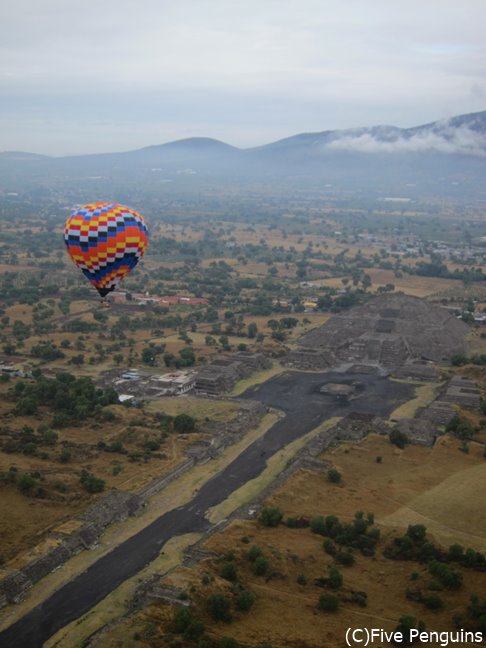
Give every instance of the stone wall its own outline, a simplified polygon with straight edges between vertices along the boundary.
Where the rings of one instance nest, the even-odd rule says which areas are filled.
[[[42,578],[61,566],[70,558],[86,548],[94,546],[98,541],[101,534],[108,525],[141,512],[143,505],[143,500],[139,495],[113,490],[100,497],[96,503],[79,518],[84,522],[73,534],[56,533],[52,538],[58,542],[45,553],[30,562],[20,570],[13,570],[7,573],[0,581],[0,608],[9,603],[19,602],[24,596],[26,591]]]
[[[20,570],[4,570],[4,575],[0,579],[0,609],[10,603],[16,603],[23,599],[27,591],[38,581],[61,566],[73,556],[83,550],[95,546],[104,530],[113,523],[141,513],[146,499],[162,489],[192,467],[198,461],[205,461],[220,453],[224,447],[234,443],[252,428],[256,426],[267,411],[261,403],[254,401],[240,402],[236,416],[228,423],[213,422],[213,429],[210,421],[205,431],[213,434],[213,444],[210,440],[203,448],[202,453],[192,452],[190,447],[187,452],[188,458],[167,475],[155,480],[135,494],[117,490],[113,490],[101,496],[94,505],[79,517],[81,524],[77,530],[70,534],[59,532],[51,533],[51,538],[55,543],[47,552],[31,561]]]

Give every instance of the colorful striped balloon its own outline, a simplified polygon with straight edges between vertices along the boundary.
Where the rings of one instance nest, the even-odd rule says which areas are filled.
[[[64,238],[68,253],[75,263],[98,291],[101,297],[105,297],[137,264],[144,253],[148,242],[148,231],[144,221],[140,214],[128,207],[119,204],[99,202],[86,205],[76,210],[68,219],[65,227]]]

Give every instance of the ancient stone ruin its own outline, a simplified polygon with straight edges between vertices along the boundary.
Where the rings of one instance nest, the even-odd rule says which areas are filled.
[[[416,361],[438,361],[450,358],[454,354],[464,352],[464,338],[468,330],[468,326],[442,308],[431,304],[421,299],[400,293],[378,296],[365,303],[333,317],[323,325],[305,334],[299,341],[299,348],[290,352],[283,360],[284,365],[302,369],[320,369],[346,363],[356,363],[379,366],[390,370],[409,364],[413,364],[415,373],[421,373]],[[423,374],[431,372],[422,367]]]
[[[197,373],[195,384],[195,392],[200,395],[219,396],[231,390],[237,381],[250,376],[253,372],[268,368],[270,367],[270,361],[261,353],[256,353],[242,351],[234,353],[227,353],[218,355],[212,362]]]

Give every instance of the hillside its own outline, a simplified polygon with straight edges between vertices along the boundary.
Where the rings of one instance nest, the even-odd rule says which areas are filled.
[[[225,180],[239,184],[263,178],[270,183],[287,178],[284,190],[290,189],[297,177],[301,186],[323,182],[370,191],[399,192],[404,195],[466,195],[471,198],[483,196],[483,179],[486,162],[486,111],[409,128],[379,125],[351,129],[298,134],[266,145],[248,149],[241,149],[208,137],[191,138],[126,152],[56,158],[20,153],[0,153],[0,168],[3,180],[0,184],[0,191],[15,191],[26,186],[55,183],[64,186],[70,183],[97,182],[97,190],[121,181],[166,192],[168,183],[191,180],[192,185]]]

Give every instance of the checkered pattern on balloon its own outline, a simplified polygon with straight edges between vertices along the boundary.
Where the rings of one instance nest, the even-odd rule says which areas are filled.
[[[92,203],[76,210],[68,219],[65,227],[64,238],[68,253],[74,262],[98,291],[103,299],[137,264],[145,252],[148,242],[148,231],[142,216],[129,207],[114,203]]]

